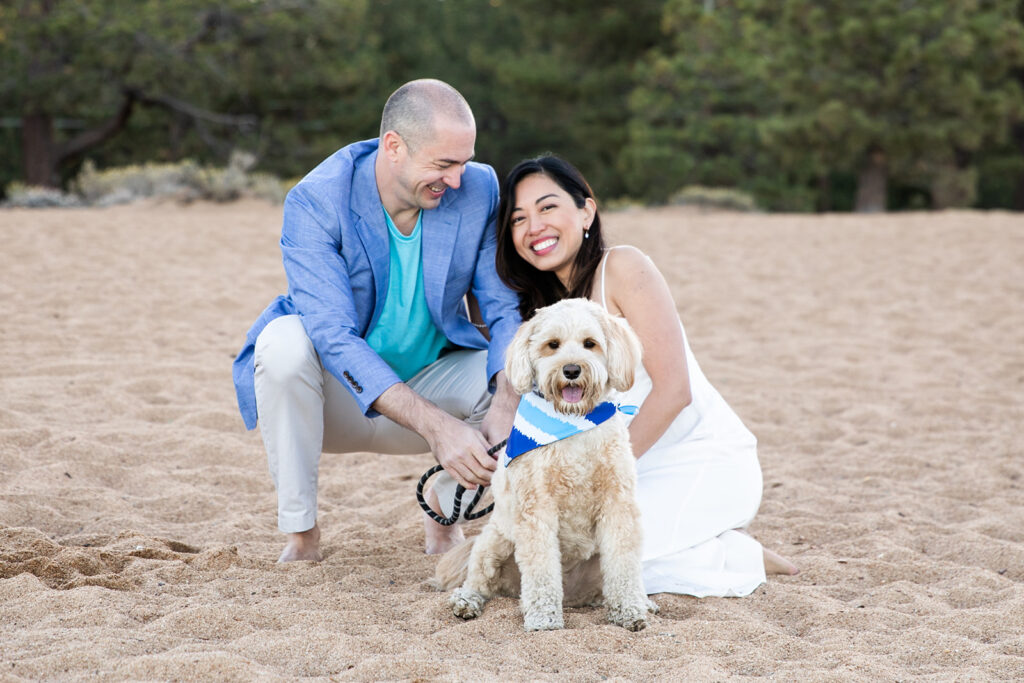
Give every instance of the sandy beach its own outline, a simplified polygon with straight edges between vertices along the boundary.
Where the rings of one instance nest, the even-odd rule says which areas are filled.
[[[638,680],[1021,680],[1024,668],[1024,214],[968,212],[850,215],[757,215],[670,208],[621,210],[603,215],[611,243],[633,243],[649,252],[670,283],[694,351],[708,377],[759,438],[765,495],[750,533],[800,566],[800,575],[775,578],[740,600],[656,595],[661,611],[647,630],[634,634],[607,623],[602,608],[568,609],[563,632],[524,633],[517,600],[496,598],[479,619],[463,623],[428,584],[437,558],[423,554],[422,523],[413,488],[432,456],[324,455],[319,475],[324,562],[280,565],[275,496],[258,431],[246,432],[237,412],[230,371],[249,325],[285,284],[278,247],[281,207],[257,201],[182,206],[168,201],[98,209],[0,209],[0,680]]]

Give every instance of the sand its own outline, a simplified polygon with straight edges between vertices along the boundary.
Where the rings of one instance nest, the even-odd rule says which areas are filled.
[[[758,436],[765,483],[763,503],[749,531],[803,569],[796,577],[775,577],[745,599],[705,599],[662,594],[651,628],[634,635],[607,623],[601,608],[568,609],[565,631],[525,634],[515,599],[495,599],[477,621],[460,622],[427,583],[437,559],[425,555],[414,486],[431,456],[327,455],[319,479],[324,562],[279,566],[274,496],[258,431],[246,432],[236,411],[229,366],[251,321],[285,285],[277,244],[281,207],[255,202],[220,205],[160,202],[100,209],[0,210],[0,680],[231,680],[312,678],[346,680],[908,680],[1008,680],[1024,678],[1024,215],[966,212],[807,216],[704,213],[678,208],[620,211],[604,216],[612,243],[634,243],[649,252],[667,277],[704,372]]]

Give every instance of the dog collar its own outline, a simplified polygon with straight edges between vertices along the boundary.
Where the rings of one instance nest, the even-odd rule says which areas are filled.
[[[610,402],[602,402],[585,416],[566,415],[556,411],[553,404],[536,393],[532,392],[523,395],[518,405],[512,428],[505,451],[504,464],[507,468],[513,459],[536,448],[564,439],[593,428],[606,421],[619,411],[629,414],[636,413],[636,406],[618,406]]]

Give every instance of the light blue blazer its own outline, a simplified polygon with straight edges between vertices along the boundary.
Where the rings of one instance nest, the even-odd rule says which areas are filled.
[[[374,171],[378,142],[376,138],[348,145],[321,163],[290,191],[285,201],[281,245],[289,292],[273,301],[248,331],[245,344],[234,362],[233,374],[240,411],[248,429],[256,427],[257,415],[254,386],[254,347],[257,336],[270,321],[282,315],[298,314],[325,368],[348,388],[366,415],[378,415],[369,406],[388,388],[402,380],[364,340],[379,318],[388,288],[389,254],[388,233]],[[498,187],[496,174],[489,165],[468,163],[458,190],[447,190],[438,208],[422,212],[422,251],[424,288],[431,319],[455,346],[473,349],[488,349],[487,373],[490,380],[504,367],[504,352],[521,321],[517,311],[517,296],[499,280],[495,270],[496,226]],[[490,344],[470,321],[462,298],[470,290],[475,295],[491,336]]]

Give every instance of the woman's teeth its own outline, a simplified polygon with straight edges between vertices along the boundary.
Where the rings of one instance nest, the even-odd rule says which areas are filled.
[[[557,242],[557,238],[549,238],[533,244],[531,248],[536,252],[542,251],[552,246]]]

